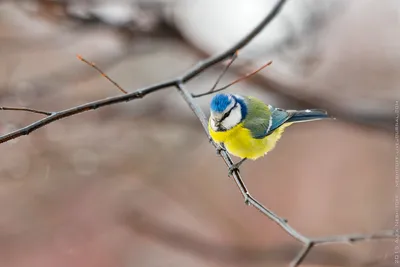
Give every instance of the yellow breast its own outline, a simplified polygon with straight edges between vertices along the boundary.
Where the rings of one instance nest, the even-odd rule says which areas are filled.
[[[221,132],[217,132],[212,129],[209,121],[208,127],[210,135],[216,143],[224,143],[225,148],[227,149],[229,153],[238,157],[243,158],[256,159],[263,156],[274,148],[277,142],[280,138],[285,128],[291,125],[291,123],[287,123],[278,128],[271,134],[262,139],[256,139],[252,137],[250,130],[244,128],[242,123],[241,123],[230,129],[226,131]]]

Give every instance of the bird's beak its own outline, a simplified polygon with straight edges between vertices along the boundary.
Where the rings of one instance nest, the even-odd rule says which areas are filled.
[[[216,128],[217,128],[217,131],[224,131],[225,129],[222,124],[221,121],[214,120]]]
[[[220,128],[221,124],[221,122],[214,118],[213,121],[214,121],[214,125],[218,128]]]

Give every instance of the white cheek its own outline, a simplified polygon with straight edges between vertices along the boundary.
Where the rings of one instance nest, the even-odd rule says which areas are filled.
[[[230,114],[222,123],[222,124],[226,129],[230,129],[239,124],[242,118],[241,113],[241,109],[239,104],[237,107],[232,110]]]

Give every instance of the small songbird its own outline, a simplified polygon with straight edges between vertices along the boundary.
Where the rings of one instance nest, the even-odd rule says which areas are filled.
[[[283,133],[285,128],[296,122],[304,122],[322,119],[329,117],[326,111],[314,109],[298,110],[285,110],[265,104],[255,97],[232,94],[224,93],[226,94],[216,94],[211,101],[210,108],[211,112],[208,125],[209,132],[213,140],[217,143],[221,144],[231,154],[242,159],[230,168],[230,175],[236,169],[247,159],[255,160],[264,155],[273,149]]]

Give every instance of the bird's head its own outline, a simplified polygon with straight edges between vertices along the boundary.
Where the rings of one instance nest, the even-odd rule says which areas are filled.
[[[211,115],[210,116],[210,122],[211,128],[215,131],[225,131],[231,129],[242,121],[246,115],[247,111],[246,105],[242,97],[236,95],[230,94],[216,94],[211,101],[210,106]]]

